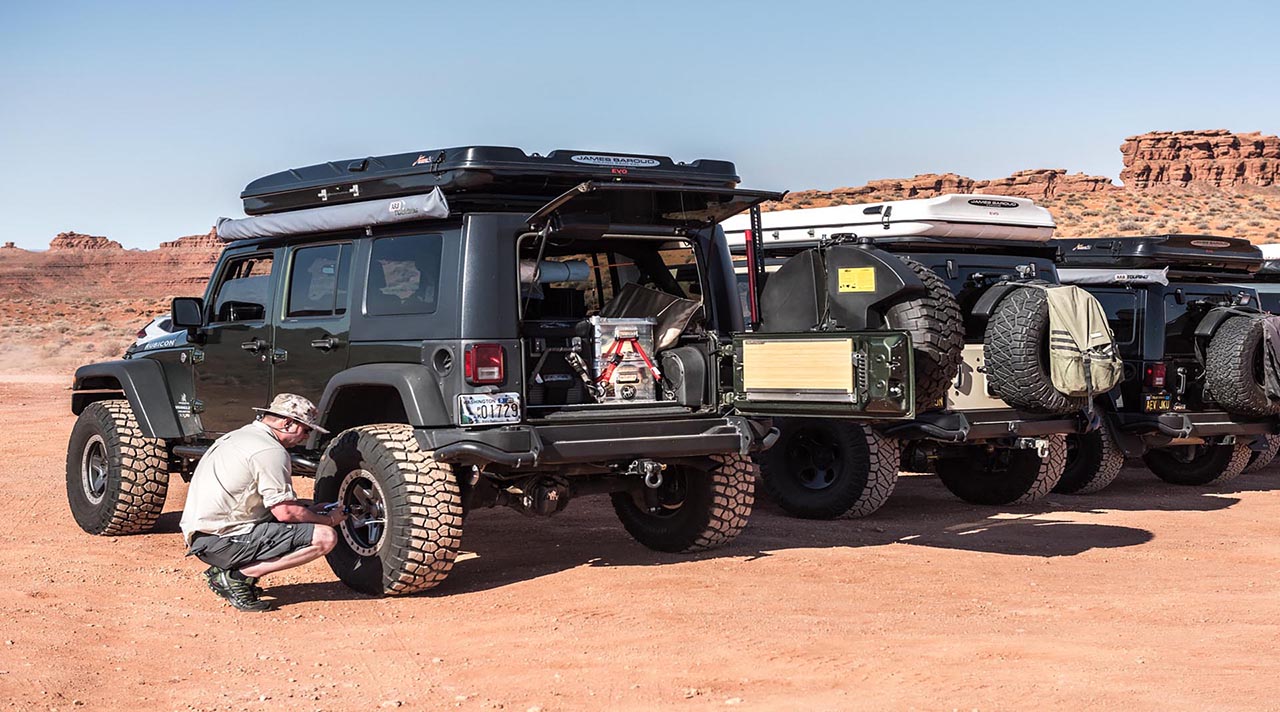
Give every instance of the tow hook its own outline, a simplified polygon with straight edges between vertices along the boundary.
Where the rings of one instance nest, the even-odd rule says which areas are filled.
[[[1040,438],[1019,438],[1014,442],[1014,447],[1018,449],[1034,449],[1041,460],[1046,459],[1049,453],[1049,443],[1046,439]]]
[[[664,465],[655,461],[646,459],[635,460],[628,468],[627,474],[633,474],[641,477],[646,487],[655,490],[661,487],[664,481],[663,476]]]
[[[663,486],[664,479],[663,472],[665,465],[649,459],[641,459],[631,462],[624,474],[640,477],[644,485],[642,492],[645,508],[651,512],[657,512],[661,506],[658,489]]]

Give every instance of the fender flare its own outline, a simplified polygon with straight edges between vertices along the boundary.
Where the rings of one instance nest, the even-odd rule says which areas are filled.
[[[412,363],[379,363],[361,365],[349,368],[334,375],[328,382],[318,405],[320,422],[327,427],[330,421],[330,412],[336,398],[343,389],[358,386],[382,386],[394,388],[398,392],[409,424],[415,427],[437,426],[451,422],[452,411],[444,399],[438,376],[428,366]]]
[[[981,332],[985,333],[987,323],[1001,301],[1016,289],[1024,289],[1025,285],[1017,283],[999,283],[987,289],[979,298],[971,310],[971,317]]]
[[[79,367],[75,374],[72,401],[72,412],[78,415],[92,402],[104,399],[101,393],[82,393],[82,391],[106,391],[115,389],[102,387],[101,383],[95,383],[93,379],[113,379],[128,401],[144,435],[148,437],[166,439],[180,438],[184,436],[171,399],[161,363],[150,359],[131,359],[102,362]]]
[[[1223,323],[1232,317],[1253,314],[1261,315],[1262,311],[1249,307],[1224,307],[1220,306],[1210,309],[1198,323],[1194,331],[1194,336],[1198,339],[1211,340]]]

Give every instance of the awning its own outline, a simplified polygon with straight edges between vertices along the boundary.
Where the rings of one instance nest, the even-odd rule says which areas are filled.
[[[436,187],[431,193],[400,198],[376,200],[277,213],[239,219],[219,218],[216,225],[217,235],[224,240],[237,240],[353,229],[418,220],[445,218],[449,216],[449,208],[443,191]]]

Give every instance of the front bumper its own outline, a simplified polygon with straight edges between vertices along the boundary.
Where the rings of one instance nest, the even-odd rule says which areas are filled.
[[[659,460],[733,453],[743,454],[769,448],[777,438],[778,431],[766,421],[730,416],[715,418],[694,418],[594,423],[559,423],[552,425],[515,425],[483,430],[447,429],[416,429],[415,434],[421,449],[432,452],[436,461],[470,465],[497,465],[514,469],[526,469],[585,463],[617,463],[639,458]]]
[[[1114,415],[1119,431],[1141,436],[1149,436],[1154,439],[1169,438],[1206,438],[1230,435],[1263,435],[1277,433],[1277,421],[1273,418],[1248,418],[1221,411],[1201,412],[1170,412],[1159,414],[1131,413],[1118,412]]]
[[[1089,421],[1083,412],[1067,415],[1033,415],[1010,409],[926,412],[909,422],[892,425],[880,430],[884,435],[908,440],[925,439],[946,442],[972,442],[1013,438],[1043,437],[1051,435],[1085,433],[1092,429]]]

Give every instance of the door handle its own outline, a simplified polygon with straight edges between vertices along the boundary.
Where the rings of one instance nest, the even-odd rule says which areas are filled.
[[[240,345],[242,349],[247,352],[256,354],[266,346],[266,342],[262,341],[256,337],[248,341],[242,342]]]
[[[310,341],[311,347],[324,351],[329,351],[341,345],[341,341],[331,336],[320,339]]]

